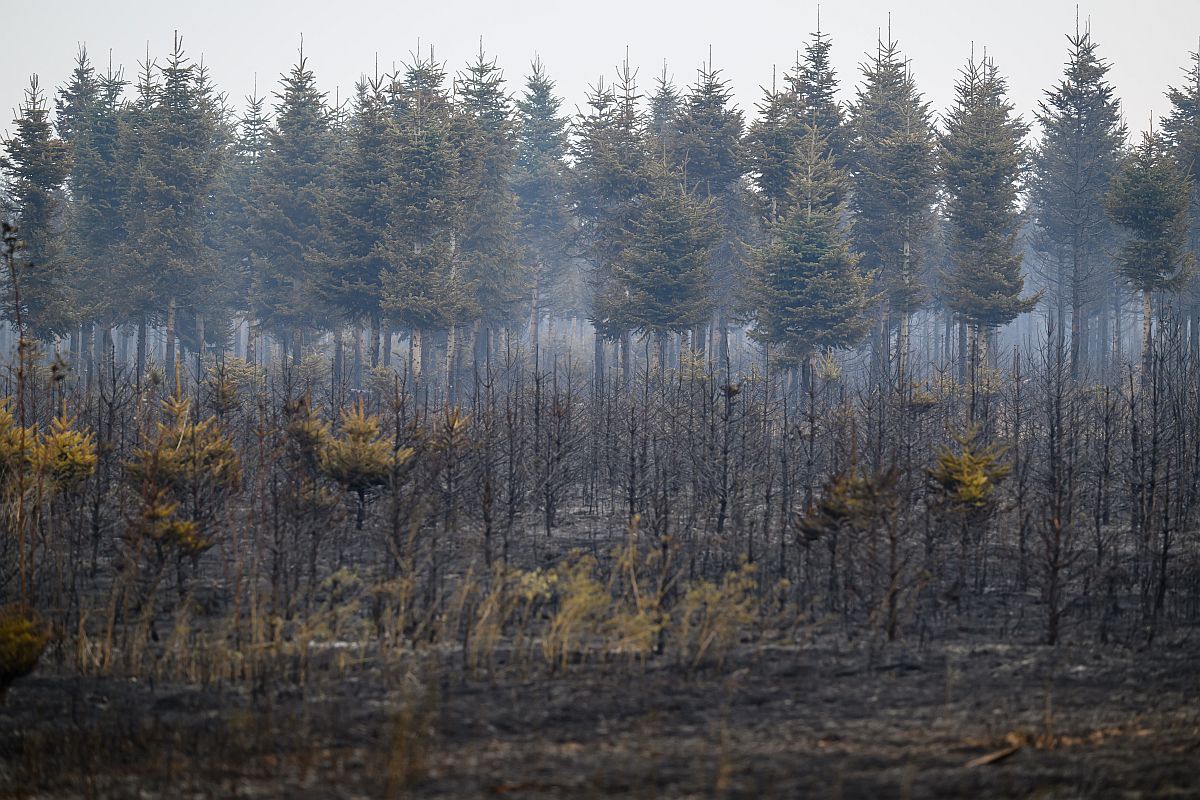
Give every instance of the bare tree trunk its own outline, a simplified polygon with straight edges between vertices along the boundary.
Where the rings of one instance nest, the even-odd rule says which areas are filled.
[[[164,363],[165,377],[169,387],[177,378],[175,369],[176,347],[175,343],[176,333],[176,299],[172,297],[168,300],[164,348]]]
[[[298,324],[293,330],[292,335],[292,354],[293,366],[298,367],[301,365],[303,357],[303,331]]]
[[[531,298],[531,309],[529,323],[529,346],[534,369],[538,370],[539,352],[540,286],[540,276],[535,276]]]
[[[257,345],[258,329],[254,316],[247,317],[245,359],[251,366],[255,366],[258,358]]]
[[[95,321],[89,320],[84,322],[81,335],[81,348],[84,366],[85,388],[89,392],[93,385],[95,364],[96,363],[95,352],[96,345],[95,338]]]
[[[378,312],[371,314],[370,323],[370,366],[372,370],[379,366],[379,359],[381,328],[380,318]]]
[[[352,377],[353,385],[356,389],[361,389],[362,385],[364,360],[363,347],[363,331],[360,324],[355,323],[353,327],[352,337],[353,355],[353,373]]]
[[[145,372],[147,351],[147,324],[144,316],[139,319],[137,330],[136,357],[136,384],[140,390],[141,380]]]
[[[451,324],[447,336],[447,341],[444,374],[447,391],[447,395],[451,403],[455,402],[454,358],[457,345],[457,341],[458,325]]]
[[[1142,351],[1141,355],[1142,365],[1142,382],[1145,386],[1150,379],[1152,367],[1152,291],[1147,288],[1142,291]]]
[[[423,338],[421,330],[414,328],[410,334],[410,371],[413,376],[414,381],[418,381],[422,377],[423,359],[424,354],[423,345]]]

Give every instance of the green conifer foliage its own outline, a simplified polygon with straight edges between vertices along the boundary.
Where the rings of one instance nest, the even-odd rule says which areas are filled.
[[[65,254],[60,232],[63,203],[61,190],[69,171],[69,150],[65,143],[55,135],[43,93],[36,74],[31,79],[15,123],[16,132],[3,143],[4,151],[0,166],[8,177],[11,208],[19,233],[13,275],[4,276],[8,285],[3,300],[6,318],[15,321],[18,316],[14,291],[19,292],[23,326],[41,338],[65,333],[75,318],[66,289]]]
[[[1189,207],[1192,195],[1191,176],[1180,167],[1161,135],[1152,131],[1143,135],[1142,142],[1127,158],[1112,180],[1107,200],[1107,208],[1113,220],[1127,231],[1128,237],[1122,244],[1117,257],[1118,274],[1143,298],[1143,352],[1145,374],[1149,374],[1149,360],[1151,356],[1151,298],[1155,291],[1176,291],[1184,287],[1191,278],[1194,260],[1188,246]]]
[[[314,74],[302,52],[298,61],[283,77],[277,99],[275,125],[268,131],[268,145],[251,185],[250,234],[253,296],[259,321],[287,341],[306,329],[321,327],[324,320],[316,289],[321,276],[322,254],[331,247],[331,235],[323,223],[323,193],[328,184],[333,144],[324,93],[318,90]]]
[[[940,164],[946,192],[945,214],[949,224],[950,267],[942,273],[942,298],[948,307],[976,328],[988,329],[1004,325],[1033,307],[1037,298],[1023,298],[1022,253],[1016,242],[1022,220],[1019,197],[1026,158],[1023,140],[1029,129],[1015,114],[1005,95],[1007,85],[992,61],[971,59],[966,65],[956,86],[956,101],[945,120],[945,134],[941,137]]]
[[[926,290],[921,281],[922,246],[932,221],[931,209],[936,193],[935,143],[928,104],[923,100],[907,62],[901,56],[897,43],[889,37],[863,66],[863,83],[859,86],[848,123],[851,136],[851,181],[850,206],[854,214],[852,233],[855,248],[863,257],[863,268],[875,275],[877,287],[885,299],[884,326],[875,347],[877,360],[884,356],[883,342],[890,341],[890,320],[899,326],[895,361],[902,372],[907,353],[908,318],[926,301]]]
[[[512,185],[518,204],[518,218],[527,264],[535,282],[532,313],[537,316],[542,305],[549,305],[560,313],[578,310],[582,307],[577,287],[572,284],[570,250],[575,231],[568,200],[569,180],[566,153],[568,141],[567,120],[559,115],[562,101],[555,94],[555,84],[548,76],[540,60],[534,60],[521,98],[516,101],[517,115],[516,129],[517,153]]]
[[[623,296],[617,306],[620,324],[627,329],[661,337],[670,332],[683,333],[703,322],[711,311],[708,263],[715,232],[710,219],[711,212],[708,204],[696,200],[685,191],[676,178],[661,167],[653,178],[652,189],[636,209],[627,243],[614,267],[616,285]]]
[[[827,142],[821,139],[817,128],[809,126],[789,168],[794,176],[787,200],[788,215],[770,227],[770,242],[757,251],[749,289],[756,322],[751,335],[762,343],[774,348],[778,359],[789,365],[808,363],[812,356],[825,350],[852,347],[860,341],[867,328],[868,280],[858,269],[859,256],[851,251],[842,222],[845,175],[836,165]]]
[[[1114,244],[1114,232],[1103,206],[1112,176],[1116,171],[1126,134],[1119,103],[1107,78],[1109,64],[1099,57],[1096,43],[1087,30],[1068,38],[1070,47],[1064,76],[1039,105],[1038,119],[1042,128],[1030,198],[1036,217],[1037,234],[1034,243],[1050,283],[1058,315],[1057,336],[1065,343],[1068,325],[1064,319],[1069,308],[1070,366],[1072,376],[1078,376],[1082,365],[1089,313],[1108,291],[1111,266],[1108,255]]]

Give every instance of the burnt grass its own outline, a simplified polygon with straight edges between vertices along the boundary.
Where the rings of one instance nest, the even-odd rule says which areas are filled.
[[[937,642],[872,645],[852,642],[837,632],[818,633],[804,643],[762,640],[736,648],[724,664],[692,672],[651,658],[646,664],[582,663],[554,672],[496,669],[490,677],[453,668],[453,652],[389,665],[367,656],[344,668],[316,667],[304,684],[274,690],[236,685],[203,687],[78,676],[51,663],[13,687],[0,714],[0,792],[6,797],[276,797],[303,798],[406,797],[746,797],[917,798],[986,797],[1200,797],[1200,645],[1186,638],[1141,650],[1127,646],[987,644],[979,632],[961,631]],[[989,754],[993,763],[968,765]]]

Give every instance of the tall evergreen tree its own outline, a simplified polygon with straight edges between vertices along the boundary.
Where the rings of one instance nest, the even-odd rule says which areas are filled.
[[[1104,301],[1111,282],[1106,252],[1114,242],[1112,224],[1104,210],[1104,200],[1126,136],[1119,103],[1106,77],[1110,66],[1100,58],[1089,30],[1068,37],[1070,48],[1064,78],[1044,97],[1037,114],[1043,133],[1036,156],[1031,198],[1039,233],[1034,242],[1053,290],[1058,319],[1057,332],[1060,342],[1065,341],[1067,308],[1070,314],[1070,370],[1073,377],[1078,376],[1083,365],[1089,311]]]
[[[819,31],[814,33],[790,73],[785,76],[785,87],[780,87],[773,83],[758,106],[759,116],[751,126],[746,138],[746,158],[749,171],[763,198],[764,217],[768,222],[777,220],[789,211],[786,207],[795,177],[792,171],[798,148],[807,147],[808,126],[815,128],[820,142],[832,153],[836,164],[842,166],[846,153],[846,133],[842,109],[836,98],[838,80],[830,61],[831,39]]]
[[[1191,65],[1184,70],[1185,80],[1180,86],[1169,88],[1168,95],[1172,107],[1170,113],[1163,121],[1163,132],[1174,149],[1175,157],[1191,177],[1193,192],[1191,206],[1190,244],[1194,259],[1200,260],[1200,47],[1191,56]],[[1200,276],[1194,276],[1190,286],[1189,333],[1190,349],[1194,357],[1200,357]]]
[[[1021,223],[1020,194],[1027,155],[1023,143],[1029,127],[1016,115],[1006,96],[1006,83],[992,60],[976,61],[972,55],[956,84],[956,100],[945,120],[945,131],[940,140],[940,165],[946,196],[944,212],[949,225],[949,267],[941,273],[942,302],[968,324],[971,331],[970,364],[972,374],[978,358],[978,334],[1006,324],[1034,306],[1038,298],[1024,298],[1023,252],[1017,243]]]
[[[848,132],[845,127],[843,110],[836,98],[839,82],[830,57],[832,42],[830,37],[819,30],[811,35],[810,41],[806,44],[803,55],[787,78],[791,92],[795,99],[795,110],[800,122],[816,127],[820,140],[825,142],[838,166],[844,166],[848,145]]]
[[[789,189],[787,216],[771,225],[771,241],[757,251],[749,286],[755,322],[750,335],[775,350],[776,356],[787,366],[808,366],[814,354],[827,350],[851,347],[860,342],[869,324],[867,313],[869,280],[858,270],[859,256],[851,251],[843,223],[846,176],[837,166],[828,144],[815,126],[808,126],[790,167],[795,177]]]
[[[170,376],[174,369],[177,308],[180,298],[194,304],[211,276],[212,260],[204,238],[205,217],[218,161],[213,148],[214,122],[197,79],[195,65],[185,56],[179,36],[161,72],[161,84],[145,87],[147,105],[141,109],[139,124],[140,156],[131,175],[128,202],[127,264],[133,269],[143,315],[164,320],[166,336],[165,366]],[[148,64],[145,79],[150,80]]]
[[[518,206],[511,184],[516,155],[512,102],[505,89],[504,77],[494,58],[487,57],[481,47],[476,57],[457,78],[456,93],[467,128],[460,145],[463,157],[472,174],[462,245],[464,261],[464,278],[472,286],[482,326],[477,331],[477,357],[487,353],[492,327],[512,323],[522,300],[526,297],[527,275],[522,265],[521,246],[517,239]]]
[[[68,174],[69,154],[66,144],[56,136],[49,118],[49,110],[38,80],[34,74],[14,122],[17,131],[3,143],[4,151],[0,164],[8,180],[7,192],[19,234],[13,269],[16,274],[4,276],[8,284],[3,301],[6,319],[20,322],[23,328],[43,339],[66,333],[76,318],[70,306],[65,284],[65,260],[61,233],[63,205],[62,188]]]
[[[61,136],[68,145],[71,166],[67,181],[71,199],[66,217],[65,234],[70,273],[69,287],[72,301],[84,323],[85,338],[90,335],[91,321],[99,319],[105,340],[112,325],[117,322],[115,288],[120,282],[114,274],[125,232],[125,221],[122,213],[129,181],[127,165],[122,160],[122,144],[120,138],[123,93],[126,83],[119,71],[114,73],[110,67],[104,75],[97,74],[85,49],[81,47],[71,78],[59,94],[56,122]]]
[[[385,311],[394,322],[411,332],[412,371],[419,378],[431,353],[426,336],[476,314],[475,298],[457,268],[459,241],[463,231],[466,188],[452,104],[444,86],[446,72],[432,54],[427,59],[417,55],[402,75],[395,75],[388,94],[394,121],[389,149],[389,218],[384,241],[389,267],[383,278]]]
[[[1152,294],[1157,291],[1181,289],[1191,277],[1193,258],[1188,246],[1189,209],[1192,193],[1191,177],[1179,165],[1160,134],[1151,131],[1143,135],[1141,143],[1129,156],[1113,178],[1107,200],[1107,208],[1115,222],[1128,230],[1129,237],[1120,248],[1116,268],[1123,279],[1142,296],[1143,354],[1143,377],[1150,375]]]
[[[568,200],[569,181],[566,162],[567,120],[559,115],[562,101],[554,94],[555,84],[547,75],[540,59],[535,59],[522,97],[517,100],[517,157],[512,182],[518,205],[520,229],[529,270],[533,277],[530,325],[531,346],[535,345],[541,311],[545,304],[559,311],[579,307],[569,284],[570,252],[574,230]]]
[[[592,267],[593,298],[590,318],[597,335],[595,366],[598,380],[604,371],[603,339],[622,341],[623,372],[627,378],[630,372],[628,329],[622,306],[626,299],[613,271],[627,245],[639,197],[647,193],[650,185],[648,143],[641,113],[635,74],[625,61],[615,89],[601,78],[589,93],[587,109],[574,122],[572,189],[573,203],[580,222],[582,239]]]
[[[901,56],[897,43],[889,37],[887,42],[879,42],[875,53],[863,67],[863,79],[850,112],[851,183],[850,206],[855,215],[852,232],[855,248],[863,257],[863,268],[877,276],[877,287],[884,297],[878,333],[874,342],[877,368],[881,371],[890,360],[892,326],[897,328],[896,371],[903,376],[907,370],[909,320],[927,299],[921,280],[922,247],[932,220],[931,207],[936,195],[935,143],[928,104],[924,101],[906,61]]]
[[[638,204],[626,244],[613,270],[615,281],[625,299],[617,306],[622,328],[651,336],[659,343],[659,364],[663,363],[665,339],[668,333],[684,333],[701,324],[711,311],[709,253],[716,231],[711,219],[710,201],[697,201],[662,164],[653,169],[650,193]]]
[[[331,168],[332,140],[324,93],[317,89],[315,77],[302,51],[297,62],[281,79],[281,89],[277,92],[276,119],[268,134],[268,146],[251,186],[250,229],[252,280],[256,317],[286,344],[290,341],[294,360],[300,359],[304,331],[320,327],[324,319],[317,292],[323,260],[320,254],[331,246],[330,235],[323,225],[322,201]]]
[[[675,127],[672,160],[675,170],[681,175],[685,188],[700,200],[711,201],[718,238],[711,249],[710,275],[718,350],[716,357],[723,362],[728,354],[728,328],[730,316],[736,309],[748,259],[740,230],[753,219],[751,198],[741,181],[745,164],[743,149],[744,116],[732,103],[732,90],[720,71],[710,63],[703,65],[683,101]],[[702,349],[701,328],[695,334],[696,349]]]
[[[369,323],[369,362],[372,369],[378,365],[382,324],[383,275],[387,267],[386,230],[390,220],[389,182],[391,166],[388,161],[392,121],[382,76],[362,77],[357,84],[344,147],[338,152],[331,169],[330,185],[322,204],[325,223],[333,238],[321,283],[328,306],[346,322],[356,324]]]

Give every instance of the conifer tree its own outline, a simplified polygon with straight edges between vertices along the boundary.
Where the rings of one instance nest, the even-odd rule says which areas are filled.
[[[567,120],[558,114],[562,102],[554,93],[555,84],[547,75],[540,59],[535,59],[522,97],[517,100],[517,157],[512,182],[518,205],[520,229],[533,286],[531,295],[530,332],[530,347],[536,346],[541,309],[548,299],[553,310],[563,310],[575,306],[569,285],[570,249],[574,232],[567,196],[569,187],[566,161],[567,135]]]
[[[1119,275],[1142,297],[1142,333],[1143,379],[1150,375],[1152,294],[1157,291],[1178,291],[1191,277],[1193,256],[1188,247],[1188,214],[1192,193],[1191,179],[1174,158],[1161,135],[1151,131],[1144,134],[1141,144],[1130,154],[1112,180],[1107,200],[1107,208],[1114,221],[1127,230],[1129,237],[1121,246],[1116,260]]]
[[[657,151],[672,152],[675,146],[674,135],[683,99],[678,89],[668,74],[665,60],[662,72],[656,79],[655,88],[649,99],[648,120],[649,135],[657,141],[653,148]]]
[[[100,320],[106,347],[111,326],[116,323],[120,280],[115,271],[125,233],[125,220],[122,214],[129,180],[128,165],[123,162],[120,134],[123,110],[121,96],[127,84],[119,70],[114,73],[110,67],[104,75],[97,74],[85,49],[81,47],[70,81],[59,93],[56,123],[70,153],[70,170],[67,180],[71,198],[65,224],[65,245],[70,267],[69,289],[72,301],[84,323],[85,337],[89,332],[92,320]]]
[[[372,368],[378,366],[382,320],[383,274],[388,264],[385,246],[386,228],[390,219],[390,199],[388,189],[390,166],[388,159],[391,134],[391,114],[384,91],[383,78],[377,76],[361,78],[357,84],[344,147],[340,150],[331,169],[330,187],[322,204],[326,227],[332,235],[332,248],[328,251],[322,283],[326,303],[346,322],[356,324],[369,323],[369,363]]]
[[[832,152],[836,165],[841,166],[846,155],[846,133],[841,106],[835,101],[838,82],[830,61],[831,41],[827,34],[816,31],[790,73],[785,76],[786,87],[778,87],[774,81],[758,107],[759,117],[751,126],[746,138],[746,159],[749,170],[764,199],[764,218],[769,222],[776,221],[788,212],[786,206],[795,176],[792,171],[797,149],[806,146],[807,126],[815,127],[818,139]]]
[[[1006,324],[1033,307],[1037,298],[1021,298],[1025,283],[1022,273],[1023,251],[1016,245],[1021,224],[1020,195],[1026,155],[1023,142],[1028,130],[1006,97],[1006,83],[992,60],[975,61],[973,55],[961,72],[955,102],[947,116],[940,142],[940,164],[946,195],[944,212],[949,226],[949,265],[941,274],[941,300],[967,324],[971,332],[970,367],[972,376],[978,363],[978,334]]]
[[[588,94],[588,111],[579,115],[574,124],[572,190],[573,203],[580,222],[582,239],[592,265],[591,281],[593,290],[590,318],[597,337],[595,365],[597,380],[604,374],[603,339],[622,341],[622,367],[626,380],[630,374],[628,330],[621,306],[624,301],[622,291],[614,277],[614,266],[620,259],[627,241],[638,199],[647,192],[650,182],[648,166],[647,140],[641,114],[635,73],[625,61],[615,90],[601,78]]]
[[[855,248],[863,257],[863,269],[876,275],[877,287],[884,297],[879,330],[873,342],[876,366],[881,375],[891,360],[891,329],[897,327],[896,374],[907,374],[908,329],[911,315],[925,303],[925,290],[920,281],[923,242],[932,222],[931,208],[936,194],[936,171],[933,134],[928,103],[924,101],[906,61],[901,56],[898,45],[889,35],[887,42],[880,41],[874,54],[863,66],[863,79],[850,112],[851,183],[850,206],[855,215],[852,233]]]
[[[1178,87],[1169,88],[1168,95],[1172,108],[1162,125],[1163,133],[1172,146],[1176,159],[1190,176],[1193,189],[1191,205],[1190,245],[1194,260],[1200,260],[1200,47],[1191,56],[1191,65],[1184,70],[1185,82]],[[1200,357],[1200,277],[1193,277],[1190,286],[1189,334],[1192,357]]]
[[[728,354],[728,327],[730,315],[735,311],[747,259],[740,230],[744,221],[749,222],[750,199],[741,182],[745,161],[742,143],[744,120],[743,113],[732,104],[732,90],[717,68],[708,63],[703,65],[683,101],[675,126],[672,158],[673,166],[682,177],[685,188],[702,201],[711,201],[718,233],[712,249],[710,269],[718,351],[716,357],[723,362]],[[696,330],[694,346],[702,350],[701,330]]]
[[[265,112],[265,98],[259,95],[256,90],[246,97],[244,110],[236,122],[214,201],[215,225],[219,232],[215,244],[224,262],[224,281],[230,299],[247,323],[245,359],[253,364],[259,359],[256,348],[257,328],[252,310],[250,265],[252,254],[250,227],[252,208],[251,192],[268,146],[269,121]]]
[[[1070,48],[1064,76],[1040,104],[1037,116],[1042,128],[1041,143],[1036,155],[1031,195],[1038,233],[1034,244],[1046,269],[1055,297],[1058,341],[1065,341],[1067,308],[1070,312],[1070,373],[1077,378],[1083,364],[1089,310],[1102,300],[1109,284],[1107,251],[1112,243],[1113,229],[1104,209],[1104,200],[1126,136],[1119,103],[1106,77],[1110,66],[1100,58],[1089,30],[1068,37]]]
[[[8,179],[9,210],[15,219],[19,233],[12,274],[4,276],[7,287],[2,301],[7,319],[17,321],[19,307],[22,327],[42,339],[64,334],[77,319],[70,306],[65,284],[66,279],[64,249],[60,231],[63,203],[61,191],[68,174],[69,154],[66,144],[56,136],[49,118],[49,110],[38,79],[33,75],[15,121],[16,132],[3,142],[4,152],[0,165]]]
[[[771,226],[771,241],[757,251],[749,287],[755,322],[751,334],[757,341],[775,349],[776,356],[787,366],[808,366],[816,353],[855,346],[867,330],[868,280],[858,269],[859,256],[851,252],[843,221],[846,174],[837,167],[830,148],[815,126],[808,126],[790,167],[795,177],[789,191],[786,216]]]
[[[511,184],[516,155],[512,101],[506,93],[504,77],[494,58],[487,57],[481,47],[476,57],[457,78],[456,93],[467,129],[460,143],[462,157],[470,171],[471,182],[462,243],[465,279],[473,291],[481,325],[476,332],[476,361],[490,351],[489,342],[493,328],[513,322],[520,303],[526,296],[526,274],[522,266],[521,246],[517,239],[518,206]]]
[[[830,57],[832,46],[831,38],[818,29],[806,44],[803,55],[787,78],[799,123],[815,126],[820,140],[826,142],[837,166],[844,166],[848,145],[848,132],[845,127],[843,110],[836,98],[839,82]]]
[[[621,327],[653,337],[658,342],[660,364],[664,363],[665,342],[667,333],[683,333],[699,325],[711,311],[709,256],[716,232],[712,223],[709,202],[696,200],[663,165],[655,165],[649,194],[639,203],[633,217],[628,239],[613,270],[616,283],[624,298],[617,308]]]
[[[299,362],[304,331],[320,327],[323,319],[316,291],[320,278],[321,256],[331,245],[330,234],[323,225],[322,203],[329,176],[332,147],[329,116],[325,104],[325,94],[317,89],[315,77],[302,50],[297,62],[282,78],[277,97],[275,124],[269,130],[267,148],[251,188],[250,229],[252,280],[256,317],[286,344],[290,341],[293,359]]]
[[[745,160],[748,171],[762,198],[760,216],[768,223],[776,223],[786,211],[785,206],[793,180],[792,168],[799,138],[795,94],[789,90],[777,87],[773,79],[771,88],[764,90],[764,96],[757,106],[758,116],[750,126],[745,139]]]
[[[456,266],[464,221],[465,183],[451,102],[444,85],[446,75],[442,64],[431,55],[427,59],[417,54],[402,75],[395,75],[388,94],[394,122],[389,150],[389,218],[384,241],[389,267],[383,276],[384,310],[396,323],[411,332],[412,371],[419,378],[431,351],[425,336],[475,314],[474,298]]]
[[[219,157],[213,146],[215,122],[196,74],[196,65],[185,56],[179,36],[161,72],[161,85],[146,87],[148,104],[141,111],[138,134],[141,138],[139,158],[131,176],[128,200],[128,242],[127,263],[132,269],[144,309],[164,320],[166,336],[165,366],[170,376],[174,369],[178,301],[183,298],[192,310],[212,275],[213,263],[205,238],[204,223]],[[146,64],[147,80],[152,65]]]

